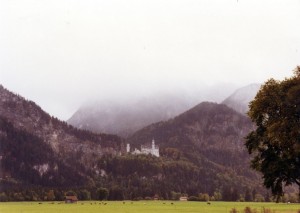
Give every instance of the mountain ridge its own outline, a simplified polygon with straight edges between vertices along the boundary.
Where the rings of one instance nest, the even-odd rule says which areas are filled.
[[[22,143],[23,139],[22,134],[30,146],[31,139],[47,150],[51,150],[53,160],[60,163],[59,165],[65,168],[70,168],[74,167],[73,162],[77,164],[78,171],[73,171],[82,182],[94,172],[91,169],[98,158],[105,154],[111,154],[115,155],[121,152],[121,147],[122,139],[117,136],[104,134],[96,134],[83,130],[79,130],[51,116],[45,112],[37,105],[33,102],[26,99],[9,91],[0,84],[0,106],[2,141],[8,141],[10,140],[17,144]],[[47,167],[45,173],[52,173],[59,164],[53,165],[48,157]],[[10,126],[11,130],[12,131],[16,132],[17,137],[15,138],[9,135],[10,130],[5,126]],[[60,171],[57,175],[63,177],[65,174],[63,170],[58,170]],[[3,162],[8,156],[3,153]],[[42,148],[38,150],[43,153],[45,152]],[[59,178],[56,183],[61,185]],[[40,164],[34,165],[39,169]],[[81,173],[86,173],[86,176],[79,174]],[[35,183],[40,185],[40,180]],[[32,174],[34,177],[34,172],[32,169]],[[14,148],[18,149],[18,145]],[[14,156],[14,158],[18,158],[18,156]],[[35,162],[33,158],[31,162]],[[23,163],[21,159],[19,163]],[[81,181],[77,180],[77,184]],[[11,152],[11,150],[6,151]],[[7,169],[12,169],[8,167]]]
[[[151,141],[153,137],[160,148],[160,156],[126,154],[124,141],[116,135],[96,134],[83,130],[79,130],[57,119],[52,117],[35,104],[0,87],[0,142],[1,168],[4,175],[0,177],[0,187],[11,191],[13,185],[32,187],[36,186],[47,187],[85,187],[91,191],[95,191],[95,187],[104,187],[110,190],[110,199],[133,199],[139,197],[153,196],[157,194],[165,199],[172,197],[174,192],[195,195],[205,192],[211,195],[221,192],[224,196],[224,200],[239,200],[238,192],[243,194],[250,188],[254,188],[261,193],[265,192],[261,186],[258,174],[249,169],[249,157],[243,145],[243,136],[253,127],[248,118],[223,104],[203,102],[169,120],[152,124],[138,131],[128,138],[126,142],[131,143],[134,148]]]
[[[213,191],[217,188],[223,188],[227,183],[221,183],[220,177],[227,176],[227,175],[240,180],[241,186],[245,187],[260,185],[260,191],[262,187],[258,174],[251,170],[249,164],[250,159],[248,154],[244,147],[244,137],[254,126],[248,118],[223,104],[219,104],[208,102],[202,102],[191,109],[174,118],[164,122],[160,122],[147,126],[134,134],[126,141],[134,147],[139,147],[144,141],[148,141],[153,137],[160,148],[163,156],[168,156],[171,148],[175,152],[181,153],[181,157],[191,162],[196,166],[200,168],[206,168],[208,175],[206,178],[212,177],[212,180],[206,182],[208,188]],[[214,181],[218,181],[220,185],[213,183]],[[232,185],[236,185],[228,180]]]
[[[120,136],[126,138],[133,134],[136,131],[148,125],[161,121],[165,121],[182,113],[204,100],[222,100],[232,92],[235,87],[232,85],[221,85],[224,86],[223,90],[219,90],[220,83],[219,85],[200,87],[196,89],[178,88],[174,90],[158,91],[154,94],[149,94],[146,96],[141,96],[137,95],[133,97],[126,98],[121,96],[118,98],[98,99],[95,97],[93,101],[90,101],[82,105],[71,117],[67,122],[81,129],[86,129],[95,132],[101,132],[119,135]]]
[[[223,101],[221,103],[226,105],[231,108],[232,108],[238,112],[243,113],[241,114],[246,114],[249,109],[249,104],[255,97],[261,86],[261,84],[255,83],[239,88],[233,93],[229,96]]]

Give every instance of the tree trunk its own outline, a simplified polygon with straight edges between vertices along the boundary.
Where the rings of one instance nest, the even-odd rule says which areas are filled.
[[[276,203],[279,203],[280,197],[279,195],[276,195]]]
[[[298,184],[299,191],[298,192],[298,202],[300,202],[300,184]]]

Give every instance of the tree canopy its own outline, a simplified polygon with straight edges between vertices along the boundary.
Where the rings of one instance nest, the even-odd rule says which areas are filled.
[[[248,134],[246,138],[246,146],[249,152],[253,157],[251,163],[252,167],[263,174],[263,180],[266,187],[271,189],[273,194],[279,198],[284,193],[283,188],[288,185],[297,184],[300,192],[300,65],[295,70],[293,76],[281,81],[277,81],[273,79],[268,80],[261,88],[254,99],[250,104],[249,116],[256,125],[256,129]]]

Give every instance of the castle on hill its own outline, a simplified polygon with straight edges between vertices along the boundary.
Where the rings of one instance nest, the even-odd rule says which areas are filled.
[[[134,155],[146,154],[144,155],[150,154],[154,156],[159,157],[159,148],[155,143],[154,138],[151,145],[141,145],[141,150],[136,149],[132,152],[130,152],[130,144],[127,144],[127,145],[126,149],[127,153],[136,154]]]

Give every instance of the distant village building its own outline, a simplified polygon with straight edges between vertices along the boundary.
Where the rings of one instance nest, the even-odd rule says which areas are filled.
[[[153,200],[159,200],[159,195],[157,194],[155,194],[153,198]]]
[[[152,143],[149,147],[149,145],[141,145],[141,150],[136,149],[132,152],[130,152],[130,144],[127,144],[127,145],[126,149],[127,153],[136,154],[134,155],[146,154],[144,155],[150,154],[154,156],[159,157],[159,148],[155,143],[154,139],[153,138]]]
[[[186,196],[182,196],[178,199],[181,201],[188,201],[188,197]]]
[[[77,203],[78,199],[77,196],[66,196],[65,199],[65,203]]]

